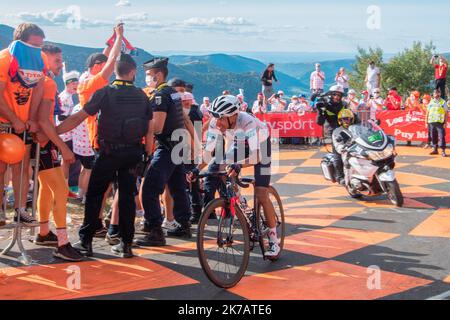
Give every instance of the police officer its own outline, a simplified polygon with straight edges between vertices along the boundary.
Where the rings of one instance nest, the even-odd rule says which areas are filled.
[[[174,217],[181,226],[167,232],[167,236],[185,237],[190,239],[191,235],[189,219],[190,215],[189,204],[186,190],[185,169],[183,164],[175,164],[172,158],[172,152],[177,142],[172,141],[172,133],[176,130],[185,128],[180,94],[166,83],[168,72],[168,58],[155,58],[143,64],[146,72],[146,82],[149,87],[156,88],[150,100],[154,116],[154,132],[157,143],[157,147],[145,177],[142,188],[142,201],[145,212],[145,220],[144,231],[148,235],[137,240],[137,244],[143,246],[164,246],[166,242],[161,225],[163,221],[161,213],[160,199],[167,184],[174,201]]]
[[[93,168],[86,197],[84,222],[79,232],[80,241],[73,246],[87,256],[92,256],[92,242],[96,229],[99,214],[102,207],[103,196],[112,182],[117,179],[119,190],[119,223],[121,242],[111,249],[114,254],[128,259],[133,256],[131,249],[134,235],[136,180],[134,173],[137,165],[142,160],[142,139],[146,136],[147,146],[147,151],[151,150],[152,141],[151,137],[152,113],[150,102],[142,90],[134,86],[137,67],[135,62],[130,55],[122,54],[116,63],[115,68],[116,80],[104,88],[97,91],[86,105],[83,110],[71,116],[59,126],[58,133],[69,131],[77,126],[89,116],[93,116],[100,112],[98,127],[98,140],[100,148],[98,157]]]
[[[433,147],[433,151],[429,155],[438,155],[438,141],[442,151],[442,157],[446,157],[446,126],[448,119],[448,106],[445,100],[441,98],[441,92],[439,89],[435,89],[433,94],[433,98],[430,103],[427,107],[426,119],[426,123],[429,128],[429,132],[431,133],[431,139]]]
[[[325,122],[328,122],[332,135],[334,131],[340,126],[338,116],[342,110],[347,108],[346,104],[343,100],[344,90],[341,86],[337,85],[331,87],[329,91],[320,97],[316,103],[316,107],[318,111],[317,125],[324,126]],[[341,185],[345,184],[342,158],[341,154],[338,153],[333,145],[334,160],[333,162],[336,172],[336,176],[337,180]]]

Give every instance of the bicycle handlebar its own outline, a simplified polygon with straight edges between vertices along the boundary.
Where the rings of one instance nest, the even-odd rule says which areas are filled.
[[[253,179],[245,178],[242,179],[237,176],[233,178],[232,178],[236,184],[240,187],[245,189],[250,187],[250,183],[251,184],[255,183]],[[228,177],[228,176],[227,172],[223,171],[218,171],[220,172],[205,173],[198,176],[199,179],[209,177]]]

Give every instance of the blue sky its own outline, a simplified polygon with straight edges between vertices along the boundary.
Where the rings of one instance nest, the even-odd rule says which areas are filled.
[[[416,39],[423,42],[434,41],[439,52],[450,52],[450,2],[440,0],[431,2],[417,1],[352,1],[254,0],[165,0],[112,0],[88,1],[84,0],[70,1],[63,0],[57,1],[42,0],[38,3],[30,1],[2,0],[2,12],[0,12],[0,22],[14,26],[24,20],[40,24],[46,32],[47,38],[54,41],[86,46],[102,46],[111,33],[114,22],[121,18],[127,25],[126,37],[135,45],[150,51],[194,51],[217,52],[257,51],[280,52],[354,52],[357,46],[380,46],[387,52],[397,52],[411,45]],[[380,8],[380,29],[371,30],[366,26],[370,16],[366,11],[371,4]],[[67,20],[78,15],[81,19]]]

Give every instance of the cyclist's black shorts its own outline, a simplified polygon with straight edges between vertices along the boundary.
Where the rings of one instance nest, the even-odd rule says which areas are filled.
[[[255,184],[256,187],[270,187],[271,177],[271,138],[269,137],[266,141],[261,144],[260,149],[262,152],[262,156],[263,158],[261,162],[254,166],[254,170]]]

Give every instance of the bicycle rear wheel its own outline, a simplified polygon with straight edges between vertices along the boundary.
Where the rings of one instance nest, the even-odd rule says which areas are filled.
[[[277,235],[280,242],[279,244],[280,248],[280,255],[283,249],[285,237],[285,218],[283,205],[280,197],[276,189],[272,187],[269,187],[268,190],[270,200],[274,207],[276,215],[276,223]],[[262,206],[259,203],[258,208],[258,216],[261,223],[259,224],[263,230],[260,230],[261,234],[260,241],[260,245],[263,252],[264,253],[268,247],[268,239],[267,235],[262,231],[268,229],[268,225],[266,219]],[[275,258],[271,260],[276,260]]]
[[[224,288],[229,288],[233,287],[241,280],[245,273],[248,265],[250,252],[250,242],[247,221],[240,209],[236,205],[234,218],[226,207],[226,203],[224,199],[215,199],[206,206],[198,225],[197,242],[198,256],[202,267],[209,280],[219,287]]]

